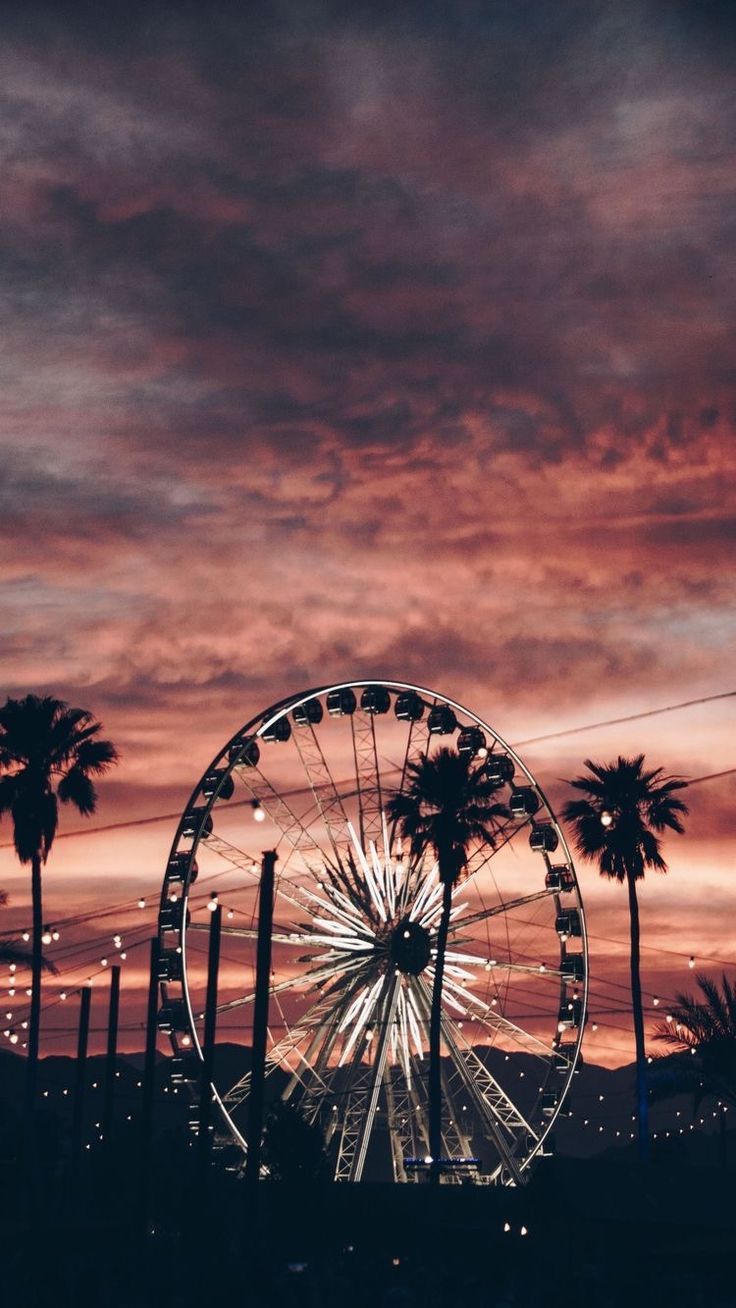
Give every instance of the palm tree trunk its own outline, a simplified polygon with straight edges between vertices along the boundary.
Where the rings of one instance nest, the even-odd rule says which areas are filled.
[[[428,1094],[429,1102],[429,1135],[431,1163],[430,1168],[430,1184],[439,1184],[441,1175],[442,1135],[441,1038],[442,993],[446,951],[452,903],[453,881],[444,880],[442,910],[437,939],[434,982],[433,986],[430,1017]]]
[[[648,1123],[648,1099],[645,1045],[640,973],[640,935],[639,912],[635,878],[632,872],[628,872],[627,879],[630,919],[630,968],[632,1003],[636,1057],[637,1112],[639,1149],[640,1160],[645,1163],[650,1160],[650,1145]]]
[[[42,948],[43,919],[42,914],[42,888],[41,869],[42,865],[40,853],[35,853],[31,861],[32,867],[32,972],[27,1065],[26,1070],[26,1113],[29,1123],[32,1121],[36,1100],[38,1061],[40,1037],[41,979],[43,963]]]

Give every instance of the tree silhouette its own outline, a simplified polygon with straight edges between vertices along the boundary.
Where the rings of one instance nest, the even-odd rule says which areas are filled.
[[[563,818],[573,826],[575,848],[586,860],[597,861],[601,875],[627,885],[630,919],[630,973],[636,1056],[638,1124],[640,1157],[645,1161],[649,1155],[647,1082],[640,972],[640,925],[636,884],[650,867],[664,873],[668,869],[661,852],[659,834],[668,829],[680,833],[685,831],[679,816],[687,813],[687,806],[674,793],[686,787],[687,781],[664,776],[661,768],[644,771],[644,754],[629,759],[619,756],[616,762],[601,765],[585,759],[589,775],[574,779],[568,783],[586,797],[568,801],[562,811]]]
[[[273,1180],[288,1182],[308,1182],[326,1178],[326,1156],[323,1138],[318,1126],[307,1122],[291,1103],[278,1099],[269,1112],[265,1124],[262,1151],[263,1160]]]
[[[396,823],[402,836],[409,840],[413,858],[419,858],[430,848],[437,858],[439,878],[443,886],[442,908],[436,944],[435,968],[430,1015],[428,1095],[429,1101],[430,1179],[436,1185],[440,1180],[442,1094],[441,1089],[441,1032],[442,992],[453,889],[467,865],[469,848],[476,842],[495,847],[500,819],[509,817],[508,809],[496,799],[501,783],[489,777],[485,762],[475,762],[469,754],[461,754],[442,746],[436,754],[408,764],[405,787],[389,799],[386,807],[388,819]]]
[[[667,1021],[659,1024],[654,1033],[657,1040],[671,1046],[674,1052],[657,1060],[655,1098],[666,1097],[667,1092],[674,1094],[692,1090],[696,1109],[705,1097],[715,1097],[736,1105],[736,991],[724,972],[720,986],[705,975],[697,973],[696,980],[703,997],[699,999],[688,993],[678,992],[675,1005],[670,1008]],[[669,1071],[676,1074],[669,1078]]]
[[[35,1102],[40,1026],[43,915],[42,910],[42,869],[52,848],[57,829],[59,803],[73,805],[84,817],[95,812],[97,797],[92,777],[105,774],[118,758],[112,742],[98,738],[101,726],[90,713],[48,696],[30,694],[19,700],[9,698],[0,709],[0,816],[11,815],[14,845],[20,862],[31,865],[32,921],[32,978],[26,1089],[26,1113],[31,1114]]]
[[[672,1047],[672,1052],[656,1059],[652,1068],[651,1100],[656,1102],[682,1094],[692,1094],[694,1117],[704,1099],[713,1098],[720,1104],[721,1148],[721,1164],[726,1165],[726,1126],[724,1112],[729,1104],[736,1107],[736,991],[724,973],[720,987],[707,976],[698,973],[696,980],[703,998],[699,1000],[691,994],[679,992],[666,1020],[655,1029],[655,1039]]]

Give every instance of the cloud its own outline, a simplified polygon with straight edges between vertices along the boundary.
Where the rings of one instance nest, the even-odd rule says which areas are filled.
[[[723,5],[544,5],[395,6],[339,16],[330,6],[207,6],[207,15],[149,5],[124,19],[38,5],[8,17],[2,58],[3,86],[3,388],[0,547],[3,557],[3,684],[12,694],[45,687],[98,710],[125,754],[115,814],[146,807],[147,788],[182,786],[239,722],[293,688],[360,672],[414,678],[465,700],[509,735],[523,738],[721,689],[733,638],[733,299],[730,269],[733,156],[732,19]],[[642,741],[669,767],[714,770],[731,763],[726,714],[679,735],[660,720],[619,734],[610,751]],[[692,835],[699,851],[726,845],[725,814],[697,800]],[[579,755],[562,749],[543,755],[544,776],[574,775]]]

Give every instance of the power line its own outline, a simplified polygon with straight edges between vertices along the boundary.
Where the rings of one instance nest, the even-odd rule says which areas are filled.
[[[736,690],[703,697],[626,716],[578,726],[514,742],[514,748],[564,737],[609,726],[637,720],[731,697],[736,697]],[[181,818],[181,810],[172,812],[58,833],[55,841],[93,835],[112,831],[154,824],[164,821],[174,821]],[[736,773],[736,767],[691,779],[689,785],[721,778]],[[310,787],[302,787],[283,792],[285,798],[309,793]],[[229,809],[252,806],[252,799],[234,801],[228,805]],[[13,841],[0,842],[0,849],[13,847]],[[339,785],[350,783],[335,783]]]
[[[625,723],[637,720],[731,697],[736,697],[736,691],[730,691],[702,697],[666,706],[591,724],[587,724],[546,734],[516,742],[516,745],[526,745],[564,737],[585,732],[591,730]]]

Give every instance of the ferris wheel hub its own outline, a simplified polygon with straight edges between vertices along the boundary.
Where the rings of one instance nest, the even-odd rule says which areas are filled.
[[[392,961],[400,972],[406,975],[417,976],[427,967],[431,957],[431,939],[429,930],[405,916],[391,931],[389,950]]]

